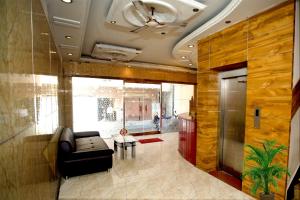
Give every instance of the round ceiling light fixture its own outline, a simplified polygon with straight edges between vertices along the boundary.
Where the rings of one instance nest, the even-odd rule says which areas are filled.
[[[61,0],[62,2],[70,4],[68,3],[72,3],[72,0]]]
[[[68,56],[72,56],[74,54],[70,53],[67,53]]]
[[[187,65],[191,66],[194,64],[190,63]]]
[[[185,59],[186,59],[186,56],[183,56],[180,58]]]
[[[147,26],[153,26],[155,27],[159,25],[156,21],[160,22],[162,24],[167,24],[175,22],[178,17],[178,10],[170,3],[159,0],[143,0],[143,2],[144,6],[148,8],[148,9],[151,14],[153,13],[153,18],[155,18],[155,20],[151,20],[147,22]],[[135,26],[140,27],[145,25],[145,21],[141,19],[141,18],[137,12],[137,10],[141,10],[135,7],[134,3],[131,1],[127,1],[129,2],[123,9],[123,15],[126,21],[130,24]],[[134,2],[138,3],[140,1],[132,1]]]
[[[193,48],[195,46],[191,44],[187,46],[190,48]]]
[[[66,35],[65,37],[66,39],[70,39],[73,38],[69,35]]]

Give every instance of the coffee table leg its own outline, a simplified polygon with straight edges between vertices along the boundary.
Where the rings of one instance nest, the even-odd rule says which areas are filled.
[[[132,147],[132,158],[135,158],[136,153],[135,144],[133,144]]]
[[[124,144],[122,144],[121,149],[121,159],[125,160],[124,159],[125,155],[124,147]]]
[[[114,141],[114,151],[117,152],[117,145]]]

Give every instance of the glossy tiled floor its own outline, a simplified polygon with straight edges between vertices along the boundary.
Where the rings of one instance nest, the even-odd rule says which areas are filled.
[[[126,160],[120,160],[120,156],[115,154],[113,167],[110,172],[103,172],[70,178],[67,180],[62,180],[59,197],[60,200],[74,199],[78,200],[89,199],[231,199],[252,199],[249,196],[206,173],[196,168],[181,157],[177,150],[178,140],[178,133],[169,133],[165,134],[152,136],[141,136],[136,138],[146,138],[159,137],[165,141],[161,142],[144,144],[137,143],[136,159],[130,158],[130,149]],[[113,148],[113,144],[111,140],[106,140],[110,147]]]

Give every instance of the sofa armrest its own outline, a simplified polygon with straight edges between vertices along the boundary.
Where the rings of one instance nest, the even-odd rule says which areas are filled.
[[[113,156],[111,155],[115,152],[111,149],[102,149],[100,150],[83,151],[79,151],[71,153],[65,161],[67,162],[70,161],[82,160],[82,159],[86,160],[90,159],[94,159],[98,157]]]
[[[86,131],[82,132],[75,132],[73,133],[75,138],[79,138],[90,137],[99,136],[100,138],[100,133],[97,131]]]

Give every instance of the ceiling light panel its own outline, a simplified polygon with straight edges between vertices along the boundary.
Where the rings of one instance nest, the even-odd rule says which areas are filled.
[[[70,4],[68,3],[72,3],[72,0],[61,0],[62,2]]]
[[[109,60],[126,61],[126,62],[131,60],[140,54],[142,51],[134,48],[124,47],[106,44],[95,44],[94,48],[91,55],[92,57],[104,60]]]

